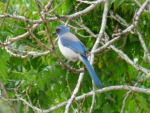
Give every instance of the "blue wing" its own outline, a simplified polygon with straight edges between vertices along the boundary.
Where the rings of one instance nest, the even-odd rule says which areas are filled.
[[[73,41],[68,39],[64,37],[62,37],[60,38],[62,45],[63,45],[67,47],[80,54],[86,56],[87,51],[88,52],[86,48],[85,47],[82,42],[78,41]]]

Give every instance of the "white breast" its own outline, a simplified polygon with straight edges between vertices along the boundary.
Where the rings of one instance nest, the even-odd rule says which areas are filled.
[[[58,41],[58,45],[61,52],[67,59],[72,61],[75,62],[79,60],[79,54],[75,52],[69,48],[62,45],[60,39]]]

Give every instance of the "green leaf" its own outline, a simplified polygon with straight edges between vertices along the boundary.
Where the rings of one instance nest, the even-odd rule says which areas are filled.
[[[134,113],[136,110],[136,105],[137,107],[135,100],[133,99],[129,101],[129,107],[128,105],[129,111],[128,112]]]
[[[103,113],[111,113],[111,109],[112,109],[109,103],[108,102],[104,104],[103,107]]]
[[[4,82],[5,81],[6,81],[8,75],[7,74],[8,68],[7,63],[8,65],[8,61],[10,57],[10,56],[5,50],[0,48],[0,76]]]
[[[146,112],[148,113],[150,110],[149,105],[150,104],[146,102],[145,97],[144,99],[141,95],[137,94],[136,95],[136,99],[137,99],[140,106],[141,106],[141,110],[142,109]]]

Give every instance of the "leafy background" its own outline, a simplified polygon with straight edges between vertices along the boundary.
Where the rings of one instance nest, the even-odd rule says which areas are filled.
[[[44,110],[57,105],[65,101],[71,97],[71,93],[74,89],[77,83],[79,73],[73,73],[63,68],[53,52],[45,55],[38,56],[30,55],[25,58],[20,58],[15,56],[6,50],[5,46],[0,45],[0,79],[7,90],[7,93],[10,99],[15,99],[20,97],[33,104],[32,105]],[[134,68],[133,66],[119,56],[118,53],[108,47],[103,51],[96,54],[95,57],[93,67],[101,80],[104,88],[106,87],[120,85],[134,86],[136,82],[148,76],[147,74]],[[34,0],[2,0],[0,3],[0,42],[7,42],[7,39],[12,39],[27,32],[27,24],[30,28],[35,23],[28,23],[18,19],[6,17],[2,19],[2,15],[7,14],[21,16],[31,20],[39,20],[40,18],[36,5]],[[137,2],[142,5],[146,0],[109,0],[107,20],[105,31],[111,40],[113,39],[112,35],[120,30],[123,30],[127,28],[111,16],[112,11],[114,16],[119,15],[128,25],[132,24],[134,19],[135,14],[141,6],[138,5]],[[74,29],[77,28],[81,28],[77,25],[81,23],[91,30],[96,35],[98,34],[101,27],[102,17],[104,8],[104,4],[100,4],[88,13],[69,21],[70,29],[85,45],[90,52],[96,40],[84,29]],[[121,50],[126,55],[135,63],[148,70],[149,70],[150,64],[146,54],[136,33],[135,34],[129,33],[121,36],[123,37],[112,45]],[[123,90],[111,91],[102,93],[96,95],[96,101],[94,105],[93,113],[117,113],[121,111],[123,101],[127,91]],[[89,6],[89,4],[79,4],[79,2],[75,0],[54,0],[50,10],[54,9],[55,10],[48,13],[47,18],[58,17],[55,15],[70,15],[83,10]],[[144,94],[132,92],[127,99],[124,112],[128,113],[130,112],[147,113],[150,109],[150,97],[148,94]],[[17,41],[16,41],[9,45],[13,53],[21,56],[25,54],[17,51],[25,51],[27,52],[34,51],[41,53],[47,51],[35,40],[30,35]],[[136,30],[141,33],[142,36],[148,50],[150,49],[150,14],[147,7],[140,17]],[[71,112],[89,112],[92,101],[92,97],[87,97],[87,98],[72,104]],[[51,47],[47,33],[43,23],[42,23],[32,32],[42,43],[48,47]],[[87,71],[85,73],[84,78],[77,96],[93,91],[91,79]],[[51,38],[54,42],[57,36],[52,35],[58,25],[65,23],[68,20],[62,17],[53,21],[47,22]],[[30,112],[29,113],[35,112],[32,108],[27,106],[23,101],[12,101],[14,107],[18,113]],[[150,87],[150,80],[148,79],[137,86],[145,89]],[[49,0],[38,0],[39,9],[42,10]],[[9,106],[6,100],[0,98],[0,106]],[[61,58],[66,61],[58,49],[57,43],[55,45],[55,50]],[[65,111],[65,106],[53,112],[59,113]],[[83,63],[79,63],[74,67],[77,69],[83,67]],[[0,112],[9,112],[7,107]],[[105,42],[99,43],[99,47],[103,46]],[[3,94],[2,86],[0,90]],[[73,62],[68,65],[72,66]],[[82,36],[88,36],[86,38]],[[19,97],[15,96],[19,94]],[[19,50],[15,51],[13,49]]]

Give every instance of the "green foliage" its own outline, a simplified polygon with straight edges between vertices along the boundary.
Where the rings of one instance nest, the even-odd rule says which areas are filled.
[[[10,98],[17,98],[16,95],[18,95],[29,102],[30,101],[35,106],[44,110],[52,107],[64,102],[68,99],[70,99],[71,94],[77,83],[79,74],[70,72],[62,67],[58,60],[52,52],[46,55],[38,56],[38,57],[30,55],[26,58],[20,58],[12,56],[6,51],[5,47],[0,47],[0,79],[8,90],[8,94]],[[119,85],[134,85],[139,80],[148,75],[138,70],[121,58],[120,59],[119,54],[109,49],[95,55],[94,64],[93,66],[95,70],[102,82],[104,87]],[[122,38],[113,45],[121,49],[134,63],[144,67],[144,68],[149,69],[150,65],[137,35],[130,33],[129,34],[122,36]],[[112,91],[96,95],[96,101],[94,106],[93,113],[119,113],[121,109],[126,92],[127,91]],[[35,20],[39,20],[40,18],[34,0],[10,0],[7,12],[7,14],[23,16],[28,19]],[[69,21],[73,27],[80,27],[73,21],[82,22],[87,27],[96,35],[98,34],[101,27],[102,18],[104,7],[103,3],[86,14],[82,15],[79,17]],[[109,0],[109,11],[113,11],[114,15],[117,14],[125,20],[129,25],[133,23],[134,13],[140,8],[134,1],[126,0]],[[12,39],[27,32],[26,23],[22,20],[10,18],[5,18],[4,22],[0,19],[0,23],[4,23],[0,29],[0,42],[6,42],[7,38]],[[54,12],[49,12],[47,18],[55,17],[55,13],[60,16],[73,14],[86,8],[90,5],[86,4],[80,4],[75,0],[68,0],[64,1],[54,0],[52,8],[55,8]],[[132,113],[136,112],[143,113],[149,112],[150,108],[149,107],[150,99],[149,95],[137,93],[133,93],[128,97],[124,113]],[[35,51],[40,53],[45,52],[45,48],[41,47],[36,40],[34,40],[30,35],[25,38],[16,41],[9,46],[20,51],[28,52]],[[150,51],[150,31],[150,16],[148,12],[143,12],[140,17],[137,29],[142,35],[148,49]],[[117,28],[123,30],[127,28],[116,20],[110,17],[111,13],[108,13],[106,28],[105,32],[107,33],[110,38],[109,40],[113,39],[112,35]],[[40,24],[38,28],[32,32],[47,48],[52,46],[48,43],[49,39],[45,29],[44,24]],[[84,36],[89,36],[89,33],[85,30],[80,30],[77,32],[73,29],[70,30],[78,36],[90,52],[95,42],[95,38],[91,36],[87,39],[77,34],[78,33]],[[92,97],[85,97],[85,99],[72,104],[72,108],[77,108],[79,112],[89,112],[92,101]],[[92,83],[88,72],[85,72],[84,78],[79,91],[77,95],[79,96],[85,93],[92,91]],[[53,42],[57,36],[52,35],[57,25],[67,21],[67,19],[61,19],[58,21],[51,21],[47,23]],[[29,113],[33,113],[33,110],[30,106],[27,110],[25,103],[16,101],[15,105],[19,104],[21,105],[17,108],[19,113],[22,113],[28,110]],[[3,16],[7,1],[3,0],[0,3],[0,14]],[[43,8],[50,0],[38,0],[40,12]],[[150,87],[150,79],[138,85],[141,87],[146,88]],[[55,50],[62,59],[65,59],[58,50],[57,45],[55,45]],[[56,111],[56,113],[64,112],[65,108],[64,106]],[[77,69],[84,66],[82,63],[78,63],[75,67]],[[139,0],[142,5],[145,0]],[[28,23],[28,25],[33,26],[33,23]],[[70,67],[71,67],[73,63],[69,63]],[[71,113],[75,110],[70,109]],[[18,55],[23,55],[23,53],[19,53]],[[98,47],[102,46],[101,42]]]
[[[7,74],[8,68],[7,62],[10,58],[10,56],[5,50],[0,48],[0,60],[1,58],[0,63],[0,78],[5,81],[6,81],[6,80],[8,76]]]

